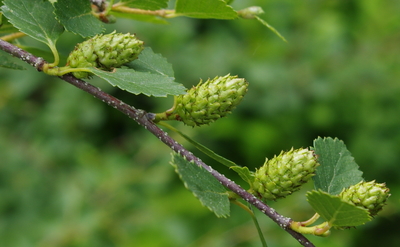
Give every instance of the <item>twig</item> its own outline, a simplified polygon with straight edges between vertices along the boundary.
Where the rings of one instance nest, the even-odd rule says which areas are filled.
[[[177,142],[173,139],[165,132],[152,122],[150,116],[153,114],[147,114],[144,110],[137,109],[106,93],[100,89],[82,80],[78,79],[71,75],[68,74],[60,77],[63,80],[87,92],[130,117],[154,135],[173,150],[190,161],[194,161],[195,164],[202,167],[211,173],[216,179],[220,181],[222,185],[229,189],[251,204],[274,221],[283,229],[293,236],[300,244],[306,247],[313,247],[314,245],[305,237],[301,234],[289,228],[292,219],[282,216],[259,199],[242,188],[234,182],[227,178],[222,174],[207,165]],[[0,49],[1,49],[17,57],[33,66],[38,70],[41,71],[43,66],[46,62],[41,58],[39,58],[5,41],[0,40]]]

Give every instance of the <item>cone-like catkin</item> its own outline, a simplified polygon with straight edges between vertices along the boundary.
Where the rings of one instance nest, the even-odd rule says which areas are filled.
[[[234,76],[230,76],[229,74],[225,76],[215,77],[214,79],[210,79],[205,82],[200,81],[198,85],[188,90],[186,94],[175,97],[175,104],[173,111],[168,114],[170,119],[179,120],[190,126],[198,126],[211,123],[227,115],[240,103],[247,91],[248,83],[245,79]]]
[[[387,199],[390,195],[389,192],[389,188],[386,187],[385,183],[376,183],[375,180],[368,182],[362,181],[350,187],[343,190],[339,195],[343,200],[352,204],[356,206],[360,206],[368,210],[371,216],[375,216],[382,208],[384,206]]]
[[[259,169],[257,169],[254,175],[255,179],[252,186],[252,190],[261,198],[267,200],[274,200],[285,197],[300,189],[300,186],[308,181],[311,177],[315,175],[315,169],[319,164],[316,159],[314,152],[308,149],[298,149],[294,150],[293,148],[287,152],[282,151],[280,155],[269,160],[267,159],[263,166]]]
[[[73,51],[70,54],[67,60],[67,65],[72,68],[84,68],[95,67],[104,70],[110,70],[114,68],[117,68],[137,58],[140,53],[144,48],[143,41],[138,40],[133,34],[127,34],[115,33],[115,30],[113,33],[102,35],[97,35],[77,45]],[[85,78],[91,74],[87,72],[74,72],[73,75],[78,78]]]

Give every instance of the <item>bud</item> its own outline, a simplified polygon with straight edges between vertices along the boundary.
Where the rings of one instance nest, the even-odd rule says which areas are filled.
[[[343,200],[353,205],[362,207],[368,210],[371,216],[375,216],[383,207],[387,199],[391,195],[388,193],[390,189],[386,187],[385,183],[376,183],[375,180],[368,182],[362,181],[343,190],[339,195]]]
[[[210,79],[205,82],[200,81],[198,85],[188,90],[186,94],[177,96],[175,97],[174,108],[166,112],[167,118],[169,120],[178,120],[190,126],[198,126],[211,123],[227,115],[240,103],[247,91],[248,83],[245,79],[228,75],[221,77],[216,77],[210,81]]]
[[[143,45],[143,41],[138,40],[135,36],[136,35],[116,33],[114,32],[104,35],[97,35],[77,45],[74,50],[70,54],[67,60],[67,66],[74,68],[84,68],[95,67],[104,70],[110,71],[114,68],[117,68],[137,58],[140,53],[144,48]],[[78,78],[85,78],[91,75],[89,72],[74,72],[73,75]]]
[[[263,9],[261,7],[257,6],[253,6],[237,11],[239,17],[241,17],[245,19],[254,19],[255,17],[256,16],[264,13]]]
[[[263,166],[259,169],[257,169],[254,175],[255,178],[252,187],[255,194],[266,200],[274,200],[285,197],[300,189],[300,186],[307,182],[315,173],[316,168],[319,164],[313,151],[306,149],[298,149],[294,150],[293,148],[287,152],[281,152],[279,156],[275,156],[271,161],[267,159]]]

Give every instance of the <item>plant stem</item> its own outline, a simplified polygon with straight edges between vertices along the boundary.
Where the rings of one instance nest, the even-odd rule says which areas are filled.
[[[50,68],[45,65],[47,65],[46,63],[43,67],[43,72],[50,75],[57,76],[62,76],[62,75],[74,72],[91,72],[90,68],[72,68],[67,66],[63,67],[52,67]]]
[[[257,219],[252,209],[248,207],[239,201],[238,201],[235,199],[234,199],[230,201],[232,202],[232,203],[237,205],[243,209],[250,214],[251,217],[255,225],[260,238],[260,240],[262,243],[263,247],[268,247],[264,237],[263,235]]]
[[[258,198],[248,192],[233,181],[227,178],[222,174],[207,165],[197,157],[187,150],[154,123],[153,123],[150,116],[155,114],[147,114],[144,110],[137,109],[102,91],[101,89],[94,86],[69,74],[58,77],[63,80],[90,94],[123,113],[131,118],[150,132],[174,151],[184,157],[189,161],[193,161],[197,165],[202,167],[208,171],[224,186],[244,199],[270,218],[282,228],[295,238],[300,244],[306,247],[313,247],[314,245],[305,237],[301,234],[291,229],[290,225],[292,221],[290,218],[282,216]],[[46,62],[41,58],[39,58],[3,40],[0,40],[0,49],[5,51],[26,62],[36,68],[37,70],[42,71],[43,66]]]
[[[330,226],[329,222],[324,222],[318,225],[314,226],[304,226],[299,222],[292,221],[291,226],[292,229],[300,233],[307,234],[312,234],[317,236],[321,236],[325,237],[330,235],[330,231],[331,225]]]
[[[13,41],[12,40],[26,36],[26,34],[21,32],[18,32],[14,33],[2,36],[1,38],[0,36],[0,39],[2,39],[9,42],[9,41]]]
[[[312,224],[319,219],[320,215],[317,213],[315,213],[309,220],[301,222],[298,222],[303,226],[308,226]]]
[[[173,10],[167,10],[163,9],[159,10],[146,10],[134,8],[132,8],[118,4],[116,4],[112,6],[111,10],[117,12],[133,14],[146,15],[159,16],[165,18],[173,18],[178,16],[180,15],[175,14],[175,11]]]
[[[170,125],[164,122],[158,122],[157,124],[165,127],[177,133],[183,137],[185,139],[199,150],[208,156],[221,164],[226,166],[230,168],[234,166],[238,166],[237,164],[232,161],[229,160],[224,157],[217,154],[203,145],[193,140],[188,136],[183,133]]]

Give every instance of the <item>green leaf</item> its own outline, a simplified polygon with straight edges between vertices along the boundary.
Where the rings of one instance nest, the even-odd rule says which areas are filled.
[[[104,79],[112,85],[120,88],[134,94],[144,94],[148,96],[162,97],[166,97],[168,94],[173,95],[177,95],[185,93],[185,87],[181,84],[174,82],[174,79],[170,77],[166,77],[161,75],[148,72],[138,72],[132,69],[123,69],[125,68],[116,69],[112,72],[105,71],[94,68],[90,68],[91,72],[99,77]]]
[[[222,0],[201,0],[203,1],[195,0],[176,0],[175,10],[176,14],[196,18],[211,19],[234,19],[238,16],[236,11],[224,1]]]
[[[125,68],[114,69],[114,71],[110,72],[105,71],[94,68],[90,68],[94,74],[104,79],[112,85],[120,88],[134,94],[144,94],[148,96],[165,97],[169,94],[172,95],[177,95],[186,93],[186,88],[181,84],[174,81],[172,65],[168,63],[166,59],[159,54],[155,54],[150,48],[145,48],[138,57],[138,59],[133,62],[127,64],[131,69]]]
[[[135,60],[127,64],[127,66],[137,71],[145,72],[149,72],[167,77],[174,77],[174,72],[171,64],[167,62],[166,58],[162,57],[162,55],[154,53],[151,48],[147,47],[140,53],[140,54],[137,60]]]
[[[337,196],[331,195],[325,192],[321,191],[314,191],[307,192],[307,197],[308,201],[315,211],[324,219],[329,222],[331,226],[341,227],[354,226],[362,225],[371,220],[368,210],[360,207],[358,207],[343,201]]]
[[[9,69],[20,70],[26,70],[26,68],[8,60],[9,59],[4,59],[4,56],[0,56],[0,67]]]
[[[195,197],[199,199],[202,204],[210,209],[218,217],[226,217],[230,216],[230,203],[226,189],[219,183],[219,181],[203,168],[198,166],[192,162],[188,161],[176,153],[173,153],[171,163],[175,168],[181,179],[184,183],[187,188],[193,193]]]
[[[233,170],[245,181],[251,186],[252,185],[254,181],[254,177],[253,172],[252,172],[247,168],[249,167],[231,166],[233,167],[229,167]]]
[[[361,171],[343,142],[337,138],[333,139],[329,137],[323,139],[319,137],[318,139],[314,140],[314,151],[318,158],[320,165],[316,170],[316,175],[313,177],[315,188],[327,192],[332,195],[336,195],[340,193],[344,187],[346,188],[363,180]]]
[[[10,55],[5,52],[0,50],[0,67],[11,69],[20,70],[25,70],[25,68],[24,67],[13,62],[9,60],[10,56]]]
[[[54,5],[57,18],[67,31],[77,34],[83,37],[90,37],[103,32],[105,29],[103,23],[92,14],[92,10],[91,6],[90,1],[74,0],[58,0]]]
[[[37,0],[4,0],[4,5],[1,9],[10,22],[22,32],[41,42],[47,44],[52,50],[55,49],[55,43],[64,30],[63,26],[58,23],[53,12],[53,6],[49,1]]]
[[[128,0],[123,0],[119,2],[122,3],[126,6],[133,8],[136,8],[148,10],[156,10],[164,8],[167,8],[168,4],[168,0],[134,0],[136,1]]]

